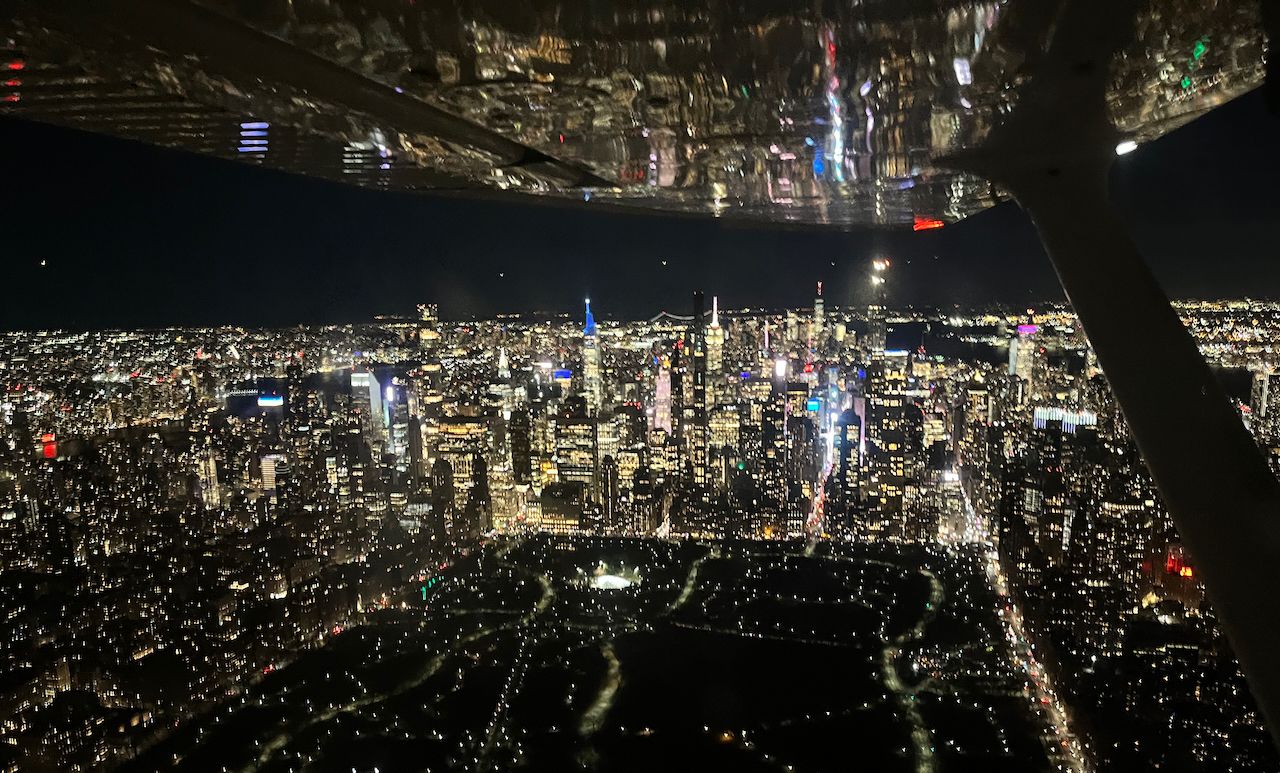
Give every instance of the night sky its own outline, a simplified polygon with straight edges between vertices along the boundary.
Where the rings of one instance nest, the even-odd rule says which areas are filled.
[[[881,253],[895,259],[892,295],[898,302],[923,304],[1027,303],[1063,297],[1031,224],[1014,204],[1006,204],[943,230],[923,233],[777,229],[705,219],[602,213],[589,209],[379,193],[67,130],[0,118],[4,280],[0,319],[2,329],[136,327],[229,323],[270,326],[366,320],[379,313],[408,313],[421,301],[436,301],[447,319],[509,311],[573,311],[590,295],[599,318],[641,318],[664,309],[687,313],[689,291],[697,285],[729,307],[808,305],[817,280],[826,282],[828,303],[861,302],[868,259]],[[1113,181],[1114,200],[1168,291],[1176,297],[1280,297],[1280,242],[1274,233],[1280,204],[1280,123],[1255,92],[1118,161]]]

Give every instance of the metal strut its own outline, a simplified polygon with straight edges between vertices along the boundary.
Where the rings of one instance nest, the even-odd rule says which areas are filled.
[[[1133,37],[1134,0],[1067,0],[1052,27],[1052,39],[1029,87],[1021,92],[1014,112],[977,148],[939,162],[981,175],[1010,192],[1031,217],[1179,533],[1196,566],[1275,741],[1280,745],[1280,590],[1275,576],[1280,563],[1280,486],[1220,383],[1214,376],[1107,199],[1108,174],[1120,136],[1109,121],[1106,99],[1108,66]]]

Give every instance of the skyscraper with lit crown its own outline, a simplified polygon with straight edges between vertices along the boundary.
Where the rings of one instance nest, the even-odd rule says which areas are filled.
[[[586,311],[583,332],[584,389],[589,413],[594,416],[600,413],[603,400],[601,376],[601,354],[596,324],[592,312],[589,299],[585,301]]]
[[[812,322],[808,341],[810,361],[813,360],[825,337],[825,305],[823,297],[823,282],[817,282]]]
[[[709,411],[719,402],[725,391],[725,387],[723,383],[723,354],[726,337],[725,332],[718,321],[718,297],[713,296],[713,303],[711,320],[706,332],[706,372],[709,380],[706,391],[707,410]]]
[[[890,261],[886,259],[874,259],[872,263],[871,281],[873,300],[868,306],[867,315],[867,328],[863,348],[869,360],[877,360],[882,357],[887,341],[887,326],[885,318],[886,308],[886,274],[890,266]]]

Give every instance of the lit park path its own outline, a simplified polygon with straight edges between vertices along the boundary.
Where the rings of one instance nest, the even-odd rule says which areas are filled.
[[[921,568],[920,573],[927,578],[930,584],[930,595],[924,613],[913,627],[896,637],[882,652],[881,669],[885,686],[894,693],[909,723],[915,756],[917,773],[933,773],[936,769],[934,754],[935,747],[932,735],[919,710],[916,691],[906,686],[899,675],[896,664],[904,646],[920,638],[940,606],[944,597],[943,585],[933,573]]]
[[[601,645],[601,653],[607,664],[607,673],[600,690],[594,702],[584,714],[579,725],[579,733],[584,736],[590,736],[600,729],[607,714],[622,683],[621,666],[612,641],[607,639]]]
[[[393,691],[363,696],[341,706],[334,707],[312,715],[307,721],[280,733],[264,744],[255,764],[242,769],[246,771],[260,770],[269,764],[277,753],[305,731],[312,727],[329,721],[342,714],[349,714],[371,705],[378,704],[414,689],[436,674],[452,652],[442,652],[434,657],[412,678],[405,680]],[[492,633],[492,629],[481,629],[460,638],[455,643],[455,647],[473,642]]]
[[[412,642],[426,650],[400,682],[341,696],[339,705],[307,701],[308,710],[248,741],[235,765],[243,770],[276,769],[294,760],[311,765],[305,745],[332,733],[336,750],[354,715],[390,716],[396,733],[386,733],[389,741],[416,734],[429,754],[464,754],[445,763],[484,773],[528,764],[548,753],[544,745],[525,746],[525,723],[538,702],[528,693],[542,676],[543,656],[564,643],[579,647],[594,638],[597,658],[596,684],[555,727],[571,727],[571,736],[556,739],[555,755],[599,747],[615,754],[619,721],[630,727],[637,705],[629,691],[646,689],[645,680],[631,682],[623,646],[614,639],[622,632],[678,629],[832,649],[812,652],[815,659],[846,657],[838,649],[852,647],[871,696],[860,708],[833,704],[818,721],[870,711],[871,720],[893,728],[892,764],[920,773],[939,773],[950,750],[944,729],[930,725],[933,696],[949,689],[944,677],[912,674],[913,655],[950,616],[954,600],[948,572],[936,566],[922,567],[910,553],[845,553],[834,544],[807,558],[798,544],[768,550],[722,545],[671,549],[661,584],[647,598],[648,622],[589,604],[585,621],[566,616],[580,597],[559,584],[572,574],[572,560],[548,560],[539,550],[524,556],[529,539],[493,544],[489,562],[479,562],[476,578],[493,574],[520,591],[518,605],[491,609],[483,622],[467,618],[492,605],[484,593],[444,596],[419,620],[402,605],[398,624],[427,631],[444,617],[457,621],[437,644]],[[412,715],[402,728],[397,722],[395,698],[450,670],[458,655],[485,667],[472,717],[455,738],[442,739],[433,723]],[[851,617],[867,635],[845,636],[840,626],[806,625],[797,620],[757,618],[739,606],[759,597],[771,587],[783,603],[803,605],[817,620],[853,605],[862,609]],[[766,766],[807,765],[806,759],[780,760],[767,726],[746,719],[719,743],[737,743],[740,751],[759,755]],[[1042,705],[1027,694],[1046,732],[1040,734],[1054,764],[1065,773],[1091,773],[1065,763],[1049,727],[1050,704]],[[970,561],[966,582],[982,588],[981,565]],[[795,733],[821,730],[787,711]],[[500,634],[495,657],[484,658],[486,638]],[[1028,671],[1014,655],[1018,676],[1036,680],[1040,669]],[[467,585],[473,575],[454,572],[449,585]],[[707,617],[706,597],[721,601]],[[735,569],[746,572],[741,584],[730,581]],[[844,584],[809,586],[816,579]],[[879,615],[879,636],[874,636],[874,615]],[[585,542],[578,550],[602,550]],[[702,603],[702,615],[690,615]]]
[[[504,683],[485,733],[485,739],[479,750],[476,770],[482,773],[493,769],[492,753],[496,747],[509,743],[510,735],[508,726],[510,702],[520,690],[529,667],[529,654],[542,641],[543,636],[533,630],[536,621],[551,605],[556,595],[554,585],[545,573],[535,573],[524,567],[507,562],[507,555],[524,543],[524,538],[507,542],[495,555],[499,564],[520,573],[533,577],[539,583],[542,593],[538,601],[530,611],[519,618],[516,624],[522,628],[519,646],[513,660],[510,673]]]
[[[263,745],[255,763],[244,768],[245,773],[262,769],[271,763],[277,753],[310,728],[328,722],[340,715],[354,713],[369,706],[381,703],[417,688],[435,675],[449,658],[464,646],[503,630],[526,626],[549,608],[556,594],[550,579],[540,574],[535,576],[541,586],[542,594],[532,610],[511,622],[496,627],[482,627],[454,641],[450,649],[431,658],[420,671],[402,682],[393,691],[364,695],[343,705],[330,708],[310,716],[306,721],[283,730]],[[529,635],[522,637],[520,649],[513,665],[512,674],[505,685],[483,749],[490,752],[499,737],[506,738],[506,730],[498,720],[505,719],[505,709],[527,666],[525,659]],[[502,562],[506,566],[529,575],[534,574],[523,567]],[[498,554],[504,557],[519,544],[510,544]],[[481,770],[485,765],[485,759],[481,758]]]
[[[492,752],[500,742],[504,744],[510,740],[507,725],[509,717],[508,712],[511,699],[519,690],[529,666],[529,652],[531,648],[531,639],[535,640],[532,646],[536,646],[540,638],[526,630],[521,637],[519,646],[514,658],[511,671],[504,683],[495,706],[494,712],[486,729],[485,740],[480,749],[476,770],[482,773],[493,769]]]
[[[698,575],[701,566],[707,559],[716,559],[722,557],[719,546],[713,548],[705,555],[698,558],[692,563],[684,585],[680,594],[670,606],[667,611],[668,614],[674,613],[686,604],[696,588]]]
[[[937,768],[933,735],[920,711],[917,696],[920,690],[908,687],[900,677],[896,664],[903,648],[923,637],[929,624],[938,612],[945,598],[945,587],[933,571],[920,567],[917,572],[929,582],[929,596],[922,614],[913,626],[888,643],[881,653],[881,671],[883,683],[894,695],[909,725],[913,745],[916,773],[935,773]],[[747,637],[832,646],[843,646],[843,642],[809,638],[793,634],[781,635],[758,632],[747,632],[704,625],[674,623],[679,627]],[[854,559],[828,555],[823,561],[842,563],[857,563],[882,566],[888,569],[901,571],[902,567],[893,563],[871,559]],[[808,557],[812,552],[812,540],[802,555]],[[764,558],[765,554],[747,554]],[[696,579],[691,571],[691,582]]]

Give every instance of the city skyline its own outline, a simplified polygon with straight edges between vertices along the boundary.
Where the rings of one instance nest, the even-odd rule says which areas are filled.
[[[0,769],[194,769],[304,761],[346,769],[562,769],[586,748],[608,769],[626,769],[632,754],[724,765],[738,758],[820,772],[846,751],[822,742],[832,721],[884,770],[987,770],[1125,773],[1140,761],[1264,771],[1277,759],[1199,579],[1072,310],[1064,304],[926,313],[892,306],[893,262],[875,262],[867,305],[836,307],[817,286],[808,305],[765,312],[725,309],[716,296],[685,286],[681,314],[602,325],[594,298],[571,316],[447,321],[427,302],[410,316],[339,326],[0,333],[0,591],[11,611],[0,640],[9,670],[0,686]],[[1280,365],[1266,343],[1280,336],[1280,301],[1185,302],[1178,309],[1209,362],[1250,377],[1232,406],[1274,468],[1280,465]],[[706,697],[675,709],[663,697],[673,685]],[[744,680],[737,659],[781,661]],[[821,664],[798,683],[787,661]],[[894,326],[925,342],[898,349]],[[69,614],[49,618],[47,600],[57,598]],[[732,683],[729,705],[713,698]]]

